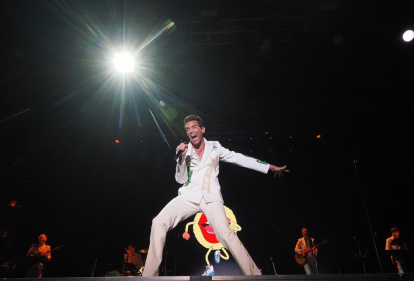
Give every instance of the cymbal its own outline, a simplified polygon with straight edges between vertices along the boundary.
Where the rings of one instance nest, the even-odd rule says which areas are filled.
[[[148,249],[141,249],[143,250],[139,250],[138,253],[146,253],[144,254],[148,253]]]

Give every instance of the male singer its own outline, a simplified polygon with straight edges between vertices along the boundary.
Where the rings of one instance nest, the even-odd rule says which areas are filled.
[[[218,141],[209,141],[203,137],[206,130],[202,119],[195,115],[190,115],[184,118],[185,129],[189,140],[188,144],[182,143],[176,148],[177,154],[181,153],[177,160],[175,178],[177,182],[184,185],[178,191],[178,196],[171,200],[152,221],[149,250],[143,276],[156,276],[162,259],[163,248],[165,243],[167,231],[175,227],[178,223],[199,212],[204,212],[220,243],[229,250],[245,275],[261,275],[261,273],[245,248],[236,235],[234,235],[229,226],[224,207],[218,179],[219,169],[219,161],[228,162],[264,173],[273,172],[275,177],[280,176],[289,171],[286,166],[278,167],[224,148]]]

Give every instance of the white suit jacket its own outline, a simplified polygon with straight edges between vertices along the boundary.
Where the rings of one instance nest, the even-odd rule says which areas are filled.
[[[187,200],[199,204],[204,196],[206,202],[218,201],[223,202],[218,178],[219,172],[219,161],[231,163],[247,168],[252,169],[264,173],[268,172],[270,164],[264,162],[224,148],[218,141],[208,141],[204,138],[205,146],[204,153],[201,162],[198,158],[193,148],[191,142],[188,146],[188,150],[185,156],[185,160],[181,166],[177,161],[175,178],[177,182],[184,185],[178,190],[178,194]]]
[[[308,247],[307,245],[304,237],[300,238],[299,238],[297,242],[294,250],[297,254],[301,254],[301,250],[306,249]],[[313,247],[315,245],[314,242],[315,241],[314,238],[310,238],[311,245],[309,246]],[[316,255],[317,253],[317,248],[315,251]]]

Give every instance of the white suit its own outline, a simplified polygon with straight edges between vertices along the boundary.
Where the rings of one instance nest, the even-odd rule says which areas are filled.
[[[162,259],[162,254],[167,231],[175,227],[178,223],[199,212],[203,212],[214,230],[219,241],[230,251],[245,275],[261,275],[260,271],[235,233],[229,228],[223,202],[218,179],[219,169],[219,161],[229,162],[237,165],[255,170],[263,173],[267,173],[269,169],[269,164],[247,156],[229,150],[225,148],[217,141],[208,141],[204,138],[205,146],[204,153],[200,161],[190,142],[183,165],[177,164],[175,177],[177,182],[184,185],[178,191],[178,196],[169,202],[159,214],[153,219],[151,231],[149,252],[147,257],[143,276],[154,276],[158,275],[158,269]]]

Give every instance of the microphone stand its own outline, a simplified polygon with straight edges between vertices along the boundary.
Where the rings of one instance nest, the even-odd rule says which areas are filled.
[[[319,274],[318,270],[318,266],[317,261],[314,250],[313,249],[314,244],[310,238],[311,244],[311,253],[313,261],[313,263],[315,267],[316,270],[316,274]]]
[[[366,204],[364,197],[362,186],[359,176],[358,171],[357,164],[357,160],[353,160],[355,171],[358,182],[360,189],[362,199],[365,212],[366,218],[368,222],[369,227],[375,250],[377,257],[380,270],[380,273],[384,272],[383,271],[379,255],[376,243],[372,229]],[[365,267],[364,265],[364,269],[365,271]],[[359,244],[358,247],[359,249]]]
[[[92,267],[91,273],[91,277],[95,277],[95,274],[97,262],[97,260],[99,259],[95,258],[94,263]]]
[[[275,265],[273,260],[271,254],[269,254],[270,260],[272,263],[273,268],[274,272],[274,275],[277,275],[276,268],[275,270]]]
[[[364,258],[362,255],[358,241],[356,237],[357,236],[353,236],[353,237],[356,242],[357,247],[358,251],[359,258],[361,259],[363,267],[364,273],[367,274],[366,271],[365,265]]]

